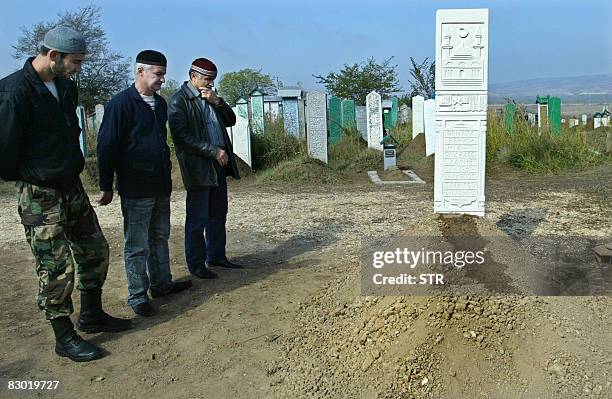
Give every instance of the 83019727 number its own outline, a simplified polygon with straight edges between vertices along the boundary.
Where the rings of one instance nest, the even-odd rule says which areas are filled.
[[[8,380],[3,384],[6,389],[11,391],[16,390],[57,390],[59,386],[60,382],[59,380]]]

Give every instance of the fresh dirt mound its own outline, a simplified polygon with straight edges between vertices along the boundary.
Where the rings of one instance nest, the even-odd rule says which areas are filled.
[[[408,180],[407,176],[399,169],[395,168],[391,169],[381,172],[378,173],[381,180],[388,181],[401,181]]]
[[[265,170],[257,174],[257,183],[293,183],[336,184],[342,182],[342,177],[340,173],[332,169],[324,163],[318,160],[310,158],[298,157],[283,162],[270,169]]]
[[[401,149],[401,152],[397,155],[401,159],[406,159],[416,157],[424,157],[426,152],[425,133],[420,133],[409,142],[406,147]]]

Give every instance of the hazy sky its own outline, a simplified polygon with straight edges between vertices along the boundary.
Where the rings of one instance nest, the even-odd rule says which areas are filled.
[[[221,73],[247,68],[259,69],[283,81],[286,86],[301,81],[306,89],[321,88],[312,76],[338,70],[346,63],[359,62],[373,56],[378,62],[394,55],[402,87],[407,90],[411,55],[418,61],[434,57],[436,9],[461,8],[489,8],[489,81],[493,83],[543,77],[612,73],[612,2],[608,0],[560,1],[539,0],[457,1],[404,1],[318,0],[304,1],[250,0],[196,1],[170,0],[112,1],[93,2],[102,8],[102,21],[112,48],[133,59],[140,50],[150,48],[164,52],[169,60],[168,77],[183,81],[190,63],[196,57],[208,57],[216,63]],[[59,12],[93,3],[89,1],[0,0],[0,76],[6,75],[23,65],[13,59],[11,45],[16,43],[22,26],[28,27],[39,21],[55,19]]]

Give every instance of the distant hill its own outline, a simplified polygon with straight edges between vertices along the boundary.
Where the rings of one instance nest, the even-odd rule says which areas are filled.
[[[489,85],[489,103],[493,104],[498,103],[504,103],[506,97],[513,99],[518,102],[529,103],[534,103],[536,95],[553,95],[561,98],[562,102],[567,103],[612,103],[612,74],[597,75],[562,77],[533,79],[500,83],[493,83]]]

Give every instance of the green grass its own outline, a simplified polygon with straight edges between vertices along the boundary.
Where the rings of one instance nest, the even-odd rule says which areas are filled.
[[[587,144],[586,132],[579,127],[570,128],[562,126],[560,132],[554,132],[548,127],[540,128],[530,125],[523,119],[517,118],[513,133],[507,133],[504,122],[503,117],[490,113],[488,117],[487,134],[487,163],[498,162],[506,163],[515,168],[523,170],[533,174],[540,173],[554,173],[571,169],[582,169],[608,161],[610,157],[595,150]]]
[[[256,133],[251,135],[252,150],[253,158],[253,169],[260,170],[274,167],[282,162],[289,160],[301,155],[306,154],[306,141],[286,132],[284,126],[284,122],[282,118],[274,119],[266,115],[265,125],[265,129],[264,133]]]

